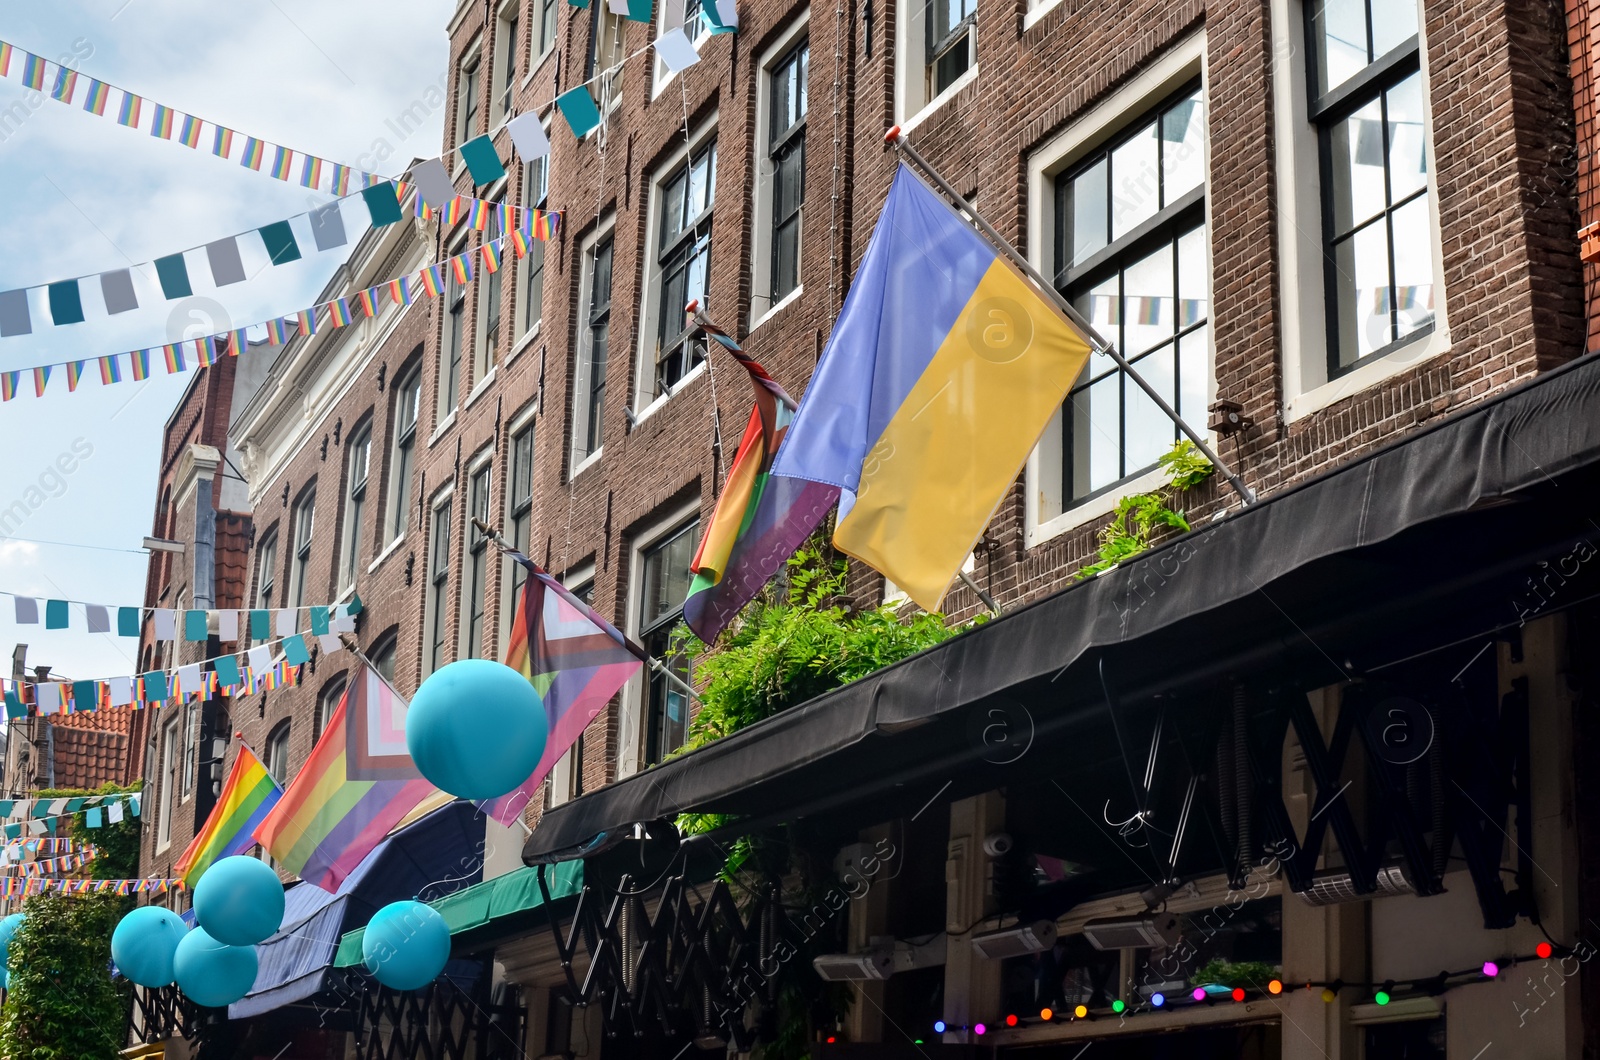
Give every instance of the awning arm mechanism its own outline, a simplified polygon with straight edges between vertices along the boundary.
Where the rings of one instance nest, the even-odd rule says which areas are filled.
[[[1120,353],[1113,344],[1107,343],[1083,317],[1029,261],[950,185],[906,139],[897,125],[886,132],[885,142],[932,181],[956,207],[1018,268],[1082,331],[1094,350],[1111,358],[1145,393],[1227,480],[1247,508],[1257,500],[1256,494],[1211,448],[1201,433],[1188,424],[1172,406]]]

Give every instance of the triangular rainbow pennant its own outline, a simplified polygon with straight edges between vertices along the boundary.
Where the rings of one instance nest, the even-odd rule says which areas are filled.
[[[67,362],[65,366],[69,392],[75,392],[81,378],[83,366],[87,361],[80,360]]]
[[[33,370],[34,381],[36,392],[36,396],[42,397],[51,371],[52,366],[47,365],[35,367]]]

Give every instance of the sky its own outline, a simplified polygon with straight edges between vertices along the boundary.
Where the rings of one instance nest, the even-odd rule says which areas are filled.
[[[451,0],[390,0],[385,4],[268,0],[262,4],[219,4],[212,0],[65,0],[49,4],[6,4],[0,11],[0,39],[81,71],[76,103],[67,106],[23,88],[17,61],[0,84],[0,116],[20,102],[27,116],[0,126],[0,292],[127,267],[299,214],[331,199],[240,166],[209,154],[167,141],[118,125],[111,108],[100,118],[82,109],[84,78],[94,77],[184,112],[335,161],[398,177],[410,159],[440,154],[443,114],[419,101],[439,96],[447,64]],[[193,372],[129,382],[103,387],[92,369],[72,394],[58,368],[41,400],[25,374],[17,398],[0,406],[0,512],[21,500],[28,514],[0,540],[0,592],[123,606],[142,605],[147,559],[140,542],[151,533],[163,428]],[[170,302],[140,286],[140,308],[113,317],[86,291],[84,323],[54,327],[34,302],[33,335],[0,338],[0,371],[144,348],[297,311],[312,303],[350,248],[318,253],[302,238],[302,261],[271,267],[257,243],[242,240],[248,281],[217,290],[190,258],[195,296]],[[82,610],[72,608],[70,631],[16,625],[12,600],[0,594],[0,676],[9,677],[12,646],[28,643],[28,661],[77,680],[132,674],[137,641],[85,632]],[[428,115],[414,131],[399,122],[406,112]]]

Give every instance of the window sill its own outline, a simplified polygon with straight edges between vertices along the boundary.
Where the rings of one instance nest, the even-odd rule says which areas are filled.
[[[453,426],[456,420],[457,410],[453,408],[450,413],[439,423],[426,443],[426,447],[431,449]]]
[[[1295,422],[1449,351],[1451,345],[1448,329],[1438,329],[1346,374],[1314,387],[1290,400],[1285,407],[1285,422]]]
[[[1112,485],[1101,492],[1049,519],[1036,522],[1030,521],[1025,533],[1025,548],[1031,548],[1077,529],[1112,512],[1123,497],[1133,494],[1147,492],[1165,485],[1165,477],[1159,467]]]
[[[504,363],[508,365],[537,340],[541,332],[542,317],[541,320],[535,322],[531,328],[520,337],[516,341]]]
[[[463,411],[470,408],[486,393],[491,389],[495,381],[499,366],[496,365],[477,383],[469,394],[463,406]]]
[[[801,297],[804,291],[803,284],[797,286],[767,310],[750,325],[749,331],[753,333],[760,326],[773,318]]]
[[[979,67],[975,64],[942,92],[920,108],[916,114],[900,123],[902,133],[910,133],[929,118],[969,85],[976,81],[979,73]]]
[[[1031,8],[1025,15],[1022,22],[1022,31],[1026,32],[1061,5],[1062,0],[1045,0]]]
[[[574,481],[584,472],[599,462],[603,454],[603,445],[582,459],[573,469],[569,478],[569,482]]]
[[[366,569],[368,574],[374,573],[384,562],[402,546],[405,540],[405,534],[403,531],[391,541]]]
[[[685,389],[691,383],[706,371],[706,362],[703,360],[684,376],[672,390],[657,397],[648,405],[634,413],[634,421],[633,425],[635,429]]]

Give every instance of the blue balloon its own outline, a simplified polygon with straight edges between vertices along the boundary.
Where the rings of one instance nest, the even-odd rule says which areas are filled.
[[[24,913],[13,913],[0,920],[0,974],[6,974],[6,981],[0,981],[0,988],[4,987],[8,978],[9,945],[12,938],[24,920]]]
[[[466,800],[494,799],[515,789],[531,776],[543,755],[550,729],[540,696],[524,676],[504,664],[490,660],[471,659],[454,662],[429,675],[410,702],[406,716],[407,747],[421,774],[439,789]]]
[[[224,1007],[244,997],[254,984],[258,969],[258,957],[254,946],[230,946],[217,941],[202,928],[195,928],[185,935],[176,948],[174,966],[177,983],[183,993],[198,1005],[216,1008]]]
[[[121,974],[135,984],[152,988],[167,986],[175,980],[174,956],[179,943],[189,928],[175,912],[158,906],[146,906],[135,909],[121,919],[114,930],[111,941],[112,958]]]
[[[414,990],[431,983],[444,968],[450,953],[450,932],[442,916],[429,905],[415,901],[400,901],[385,906],[372,917],[365,929],[362,941],[363,961],[368,971],[382,984],[397,990]]]
[[[283,887],[274,870],[255,857],[233,856],[218,861],[205,871],[194,889],[193,902],[197,922],[216,940],[226,945],[247,946],[259,943],[278,931],[284,914],[285,902]]]

